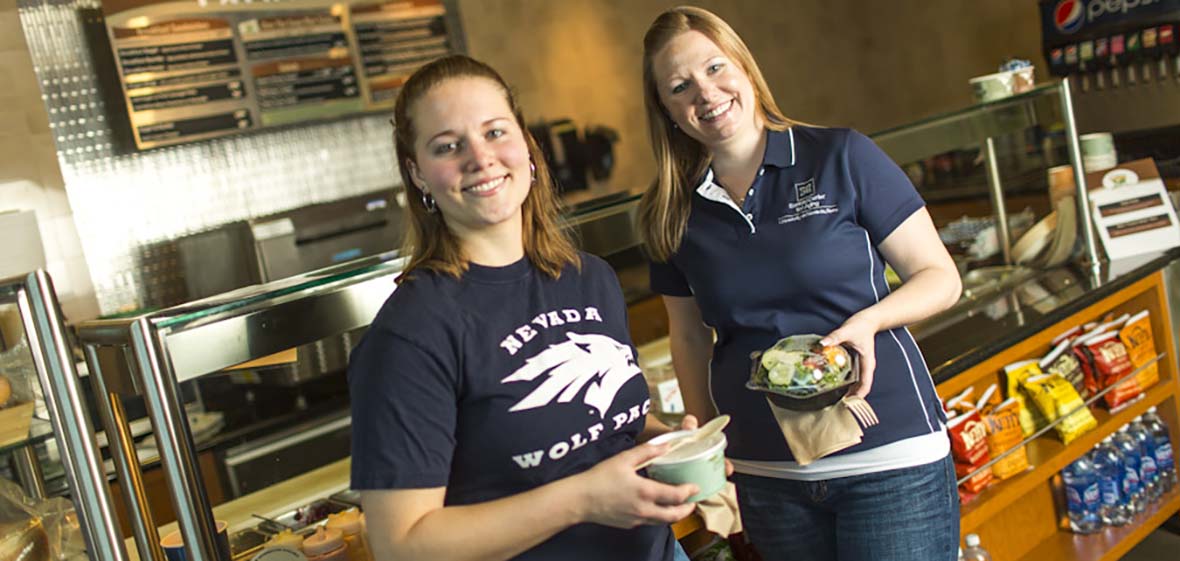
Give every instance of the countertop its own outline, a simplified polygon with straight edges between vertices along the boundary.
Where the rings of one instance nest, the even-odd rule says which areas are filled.
[[[1180,247],[1166,252],[1142,255],[1107,264],[1094,276],[1072,265],[1043,271],[1005,291],[950,313],[940,314],[911,327],[936,384],[941,383],[1094,303],[1165,267],[1180,256]]]

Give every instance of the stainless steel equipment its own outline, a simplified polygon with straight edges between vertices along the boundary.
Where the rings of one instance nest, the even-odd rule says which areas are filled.
[[[197,299],[234,290],[244,286],[269,282],[359,258],[395,250],[401,244],[404,212],[399,200],[400,189],[390,189],[300,208],[252,220],[235,222],[217,229],[180,239],[177,243],[177,252],[190,299]],[[299,359],[296,363],[257,369],[236,375],[235,382],[290,386],[327,374],[341,371],[346,367],[348,354],[362,331],[343,333],[299,348]]]
[[[189,558],[195,561],[230,561],[220,559],[210,501],[198,466],[195,447],[182,403],[178,398],[178,384],[245,362],[366,326],[396,286],[393,280],[406,261],[391,254],[385,254],[132,318],[86,322],[78,327],[79,337],[84,346],[93,381],[102,386],[97,404],[109,439],[113,435],[111,448],[117,474],[124,483],[124,500],[131,516],[140,559],[147,561],[164,561],[155,526],[144,522],[150,519],[142,486],[137,484],[140,466],[133,449],[127,421],[119,409],[121,396],[139,393],[144,396],[162,460],[165,478]],[[103,350],[125,362],[99,360]]]
[[[305,422],[259,440],[253,440],[225,451],[224,461],[228,494],[234,498],[260,490],[275,483],[289,479],[331,462],[350,456],[350,434],[351,418],[347,410],[329,419],[316,419]]]
[[[102,467],[102,458],[94,436],[95,432],[87,417],[79,387],[79,382],[59,305],[48,273],[39,270],[26,275],[0,280],[0,303],[16,302],[33,358],[34,367],[44,392],[53,428],[85,541],[91,558],[100,561],[125,561],[127,555]],[[17,456],[31,476],[39,475],[39,467],[29,445]],[[35,482],[24,482],[26,487],[37,486]]]

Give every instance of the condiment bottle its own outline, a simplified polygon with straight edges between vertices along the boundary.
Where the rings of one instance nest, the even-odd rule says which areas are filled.
[[[303,540],[302,548],[309,561],[348,561],[347,549],[341,530],[320,527],[314,534]]]
[[[298,551],[302,551],[303,538],[290,529],[286,529],[273,536],[265,543],[265,547],[288,547]]]
[[[365,542],[361,514],[357,508],[350,509],[329,515],[326,524],[327,528],[341,531],[347,548],[348,556],[348,561],[372,561],[372,557]]]

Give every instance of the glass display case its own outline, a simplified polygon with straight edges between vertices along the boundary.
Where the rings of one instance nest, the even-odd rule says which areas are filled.
[[[1069,81],[1055,81],[1039,85],[1027,92],[937,115],[872,134],[871,138],[905,170],[934,213],[940,208],[959,209],[964,206],[955,204],[978,197],[988,199],[994,220],[1001,267],[1014,266],[1012,224],[1006,199],[1013,194],[1036,196],[1048,200],[1047,177],[1049,168],[1067,162],[1073,172],[1076,237],[1082,241],[1083,262],[1092,272],[1097,270],[1100,260],[1093,231],[1090,225],[1090,209]]]
[[[11,451],[20,483],[29,496],[35,499],[45,497],[44,480],[33,448],[37,445],[55,437],[83,536],[92,559],[115,561],[123,561],[126,557],[102,468],[101,456],[79,392],[79,381],[60,308],[51,279],[45,271],[36,271],[28,274],[0,280],[0,306],[15,305],[20,319],[18,327],[11,327],[6,334],[22,330],[21,342],[9,344],[9,352],[28,352],[36,381],[42,389],[49,420],[34,418],[25,426],[22,422],[15,438],[6,439],[0,451]],[[26,402],[24,406],[33,409],[33,403]]]
[[[141,394],[146,404],[178,526],[193,561],[229,561],[218,547],[212,508],[199,464],[188,412],[179,398],[179,384],[368,325],[396,286],[394,279],[406,262],[393,252],[223,294],[133,318],[85,322],[77,328],[96,389],[98,413],[112,443],[111,452],[140,559],[165,560],[143,483],[143,475],[122,403],[124,397]]]

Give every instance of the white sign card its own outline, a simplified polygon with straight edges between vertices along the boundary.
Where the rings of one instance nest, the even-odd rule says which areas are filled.
[[[1089,193],[1094,222],[1098,231],[1108,258],[1114,260],[1129,256],[1161,251],[1180,245],[1180,225],[1162,180],[1150,179],[1133,184],[1094,190]]]

